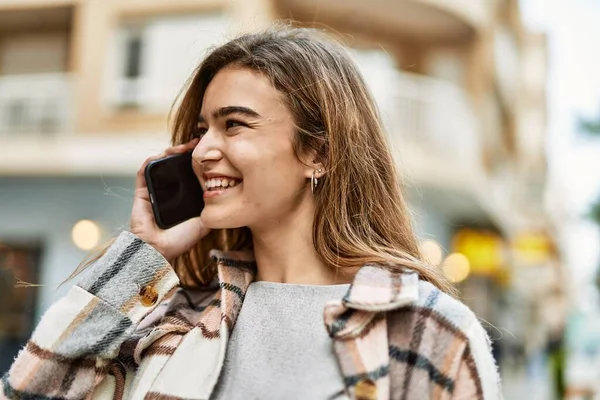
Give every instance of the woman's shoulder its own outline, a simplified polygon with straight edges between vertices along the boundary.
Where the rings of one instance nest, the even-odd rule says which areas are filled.
[[[390,369],[392,378],[401,376],[406,364],[425,371],[436,380],[436,384],[443,382],[450,384],[453,388],[455,397],[470,398],[501,399],[497,366],[492,355],[491,342],[488,335],[476,316],[466,305],[456,298],[444,292],[429,282],[420,279],[417,284],[418,292],[411,304],[395,310],[387,316],[389,351],[391,364]]]
[[[438,330],[465,338],[471,335],[474,329],[478,331],[482,329],[479,320],[473,311],[466,305],[458,299],[449,294],[444,292],[429,282],[421,279],[418,280],[418,295],[415,301],[410,306],[398,309],[394,313],[400,319],[412,321],[415,328],[420,329]],[[402,329],[399,324],[397,329]]]

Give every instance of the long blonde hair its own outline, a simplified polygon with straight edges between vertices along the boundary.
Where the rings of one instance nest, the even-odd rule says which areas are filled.
[[[377,264],[390,269],[409,268],[445,292],[454,293],[453,287],[437,268],[424,262],[418,247],[391,154],[376,107],[357,68],[345,48],[324,34],[312,29],[277,26],[263,32],[243,35],[211,51],[192,75],[176,109],[173,120],[172,144],[185,143],[193,138],[206,89],[217,72],[228,66],[251,69],[265,75],[282,95],[294,118],[296,132],[294,144],[296,155],[313,154],[325,165],[327,172],[320,181],[315,196],[316,209],[313,228],[315,249],[326,265],[339,271],[368,264]],[[217,270],[207,255],[211,247],[226,250],[252,249],[252,238],[249,228],[213,230],[187,253],[177,258],[173,265],[184,287],[194,287],[214,279]]]

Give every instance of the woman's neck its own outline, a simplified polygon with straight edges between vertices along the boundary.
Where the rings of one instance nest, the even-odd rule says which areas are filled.
[[[304,207],[283,220],[279,220],[261,229],[252,229],[254,252],[257,265],[256,281],[263,281],[298,284],[331,285],[329,284],[349,283],[348,279],[333,271],[321,260],[316,251],[313,242],[312,233],[314,214],[314,207]]]

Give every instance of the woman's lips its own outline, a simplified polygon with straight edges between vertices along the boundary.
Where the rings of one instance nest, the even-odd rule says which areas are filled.
[[[240,185],[241,187],[241,181],[240,183],[232,187],[225,188],[221,188],[214,190],[205,190],[203,194],[203,199],[208,199],[218,197],[227,194],[227,192],[230,192],[237,189]]]

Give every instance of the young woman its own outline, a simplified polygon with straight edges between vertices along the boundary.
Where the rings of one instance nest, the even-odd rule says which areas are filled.
[[[496,367],[490,351],[489,340],[474,314],[448,293],[453,290],[436,269],[421,260],[392,159],[375,106],[359,73],[344,48],[311,30],[280,28],[241,37],[213,50],[194,73],[174,120],[173,147],[147,161],[138,171],[130,231],[122,233],[95,261],[68,295],[51,307],[1,383],[6,398],[229,399],[495,399],[501,397]],[[205,207],[200,217],[161,231],[154,221],[143,171],[148,161],[193,149],[194,170],[205,192]]]

